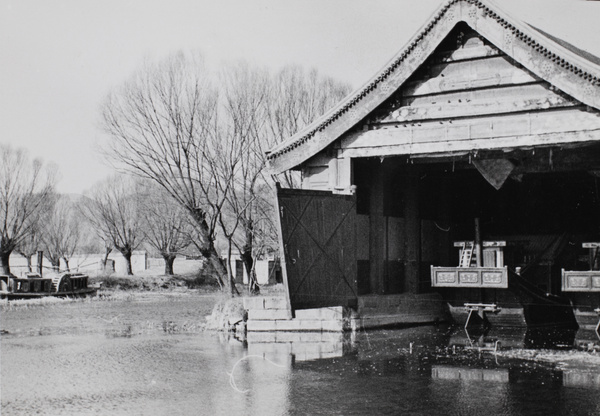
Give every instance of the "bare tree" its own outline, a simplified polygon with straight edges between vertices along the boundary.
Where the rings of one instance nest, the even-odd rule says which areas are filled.
[[[263,146],[266,151],[291,136],[314,121],[351,92],[350,85],[337,81],[330,77],[321,76],[316,69],[312,69],[307,72],[301,67],[297,65],[290,65],[279,71],[273,81],[272,94],[269,101],[268,122],[268,129]],[[294,188],[299,186],[298,176],[290,171],[278,176],[279,180],[287,187]]]
[[[129,178],[123,176],[115,175],[94,186],[82,203],[82,212],[86,219],[93,225],[97,232],[101,236],[122,254],[126,262],[126,271],[129,276],[133,274],[131,262],[132,252],[139,247],[142,241],[141,222],[139,204],[139,196],[134,182]]]
[[[213,195],[214,178],[206,171],[209,142],[214,141],[218,93],[211,84],[200,57],[188,57],[180,53],[154,65],[148,64],[127,83],[109,95],[102,108],[103,129],[109,134],[111,140],[106,153],[117,166],[135,174],[152,180],[159,185],[190,214],[195,223],[199,240],[193,242],[216,271],[216,278],[221,284],[226,272],[214,245],[217,223],[216,211],[222,206],[222,195]]]
[[[251,292],[259,292],[254,266],[254,227],[257,205],[264,201],[265,194],[257,192],[266,181],[266,175],[263,139],[270,95],[270,74],[265,70],[252,68],[243,62],[225,68],[222,72],[221,83],[223,91],[221,106],[221,129],[224,139],[219,141],[218,151],[213,159],[212,166],[226,197],[226,203],[219,216],[222,231],[228,242],[228,265],[231,264],[232,247],[235,247],[240,254],[249,279],[249,288]]]
[[[41,228],[41,246],[43,247],[45,255],[50,262],[54,270],[59,271],[61,258],[65,265],[65,269],[69,271],[69,261],[75,252],[80,241],[80,225],[81,221],[78,217],[78,213],[72,201],[66,196],[58,196],[51,211],[45,220]]]
[[[174,275],[173,265],[177,255],[191,244],[190,237],[192,233],[189,213],[185,210],[168,194],[162,188],[158,187],[153,183],[149,183],[144,186],[141,215],[143,219],[143,230],[146,242],[159,252],[163,258],[165,263],[165,275]]]
[[[266,70],[254,69],[243,63],[226,67],[219,80],[219,90],[211,85],[210,78],[201,61],[179,54],[156,65],[148,65],[120,89],[111,93],[103,107],[103,126],[112,139],[106,154],[120,167],[156,182],[190,213],[198,228],[199,242],[195,242],[203,256],[211,262],[221,282],[227,272],[215,249],[216,230],[219,226],[230,247],[235,246],[241,254],[247,271],[253,282],[254,241],[256,235],[274,231],[271,219],[262,216],[272,214],[273,188],[271,179],[266,170],[265,151],[310,122],[349,92],[350,87],[321,76],[314,70],[307,74],[298,67],[287,67],[274,77]],[[293,178],[289,175],[283,178],[291,185]],[[263,242],[275,240],[263,237]],[[258,222],[261,230],[255,229]]]
[[[33,272],[32,259],[33,256],[36,255],[41,246],[40,241],[40,232],[36,226],[27,237],[22,240],[20,244],[16,247],[16,251],[21,255],[26,258],[28,270],[30,273]]]
[[[41,161],[36,159],[30,161],[25,151],[21,149],[14,150],[11,146],[0,145],[0,263],[3,273],[9,275],[10,271],[9,260],[11,253],[32,234],[38,225],[42,215],[49,207],[50,198],[54,191],[56,172],[54,168],[45,167]]]
[[[243,62],[225,69],[222,79],[222,110],[220,114],[220,121],[226,140],[221,140],[218,155],[213,158],[213,166],[216,165],[221,184],[232,182],[227,193],[226,203],[220,217],[226,216],[226,221],[221,221],[224,234],[240,253],[248,275],[251,291],[258,291],[254,266],[256,257],[276,247],[277,238],[273,203],[275,199],[273,182],[266,169],[266,151],[311,122],[350,92],[350,87],[328,78],[319,76],[316,69],[306,73],[299,66],[286,67],[273,77],[266,71],[249,67]],[[287,186],[297,185],[292,174],[282,176]],[[241,232],[234,233],[239,225]]]

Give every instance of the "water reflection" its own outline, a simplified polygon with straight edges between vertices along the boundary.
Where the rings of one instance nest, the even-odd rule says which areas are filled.
[[[198,324],[204,315],[197,311],[197,301],[193,299],[184,302],[87,304],[44,310],[30,310],[1,316],[3,329],[1,355],[2,415],[32,414],[191,415],[356,415],[375,414],[446,415],[494,414],[513,415],[541,414],[582,415],[600,413],[600,372],[597,366],[578,367],[513,359],[476,348],[497,344],[502,353],[511,349],[550,348],[567,353],[576,348],[593,357],[598,342],[593,331],[563,332],[499,330],[477,333],[441,325],[435,326],[351,333],[250,333],[241,341],[230,335],[202,332]]]
[[[276,361],[285,363],[295,361],[305,361],[341,357],[351,353],[356,347],[355,334],[351,333],[318,332],[251,332],[247,334],[248,354],[270,357]]]
[[[432,379],[453,380],[480,381],[489,381],[505,383],[509,381],[509,371],[506,369],[482,369],[461,367],[443,366],[432,366]]]
[[[449,344],[452,346],[460,346],[469,349],[488,351],[496,351],[503,348],[522,349],[571,349],[574,345],[576,330],[570,329],[540,328],[513,328],[505,327],[503,328],[494,328],[486,330],[466,330],[462,328],[455,328],[450,338]]]
[[[509,331],[491,331],[473,336],[463,330],[441,327],[421,327],[389,331],[376,331],[342,335],[324,334],[248,334],[248,353],[282,362],[288,360],[291,370],[285,397],[289,407],[286,414],[438,414],[502,414],[511,415],[534,414],[594,414],[600,407],[600,397],[596,394],[589,395],[589,390],[600,390],[600,375],[597,368],[559,368],[554,364],[509,359],[487,352],[476,351],[472,346],[497,343],[505,348],[553,348],[564,350],[574,346],[575,332],[557,333],[539,330]],[[296,411],[299,405],[303,406],[304,412]]]
[[[576,332],[575,339],[575,346],[579,349],[583,350],[590,351],[600,352],[600,336],[595,330],[585,329],[580,329]]]
[[[576,371],[570,370],[565,370],[563,373],[563,384],[568,387],[577,387],[595,389],[600,389],[600,374],[596,372],[585,372],[581,370]]]

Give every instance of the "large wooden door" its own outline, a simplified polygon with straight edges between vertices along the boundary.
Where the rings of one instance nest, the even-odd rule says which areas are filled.
[[[278,189],[278,196],[280,223],[280,235],[282,239],[290,301],[293,310],[298,309],[335,306],[357,306],[356,256],[355,250],[356,244],[356,196],[334,194],[330,192],[287,189]]]

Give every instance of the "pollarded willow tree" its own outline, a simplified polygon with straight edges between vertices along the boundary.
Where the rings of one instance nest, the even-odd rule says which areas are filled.
[[[175,202],[169,194],[152,182],[148,182],[143,185],[141,205],[142,230],[144,234],[144,240],[163,257],[165,264],[165,275],[174,275],[173,265],[177,256],[192,243],[191,238],[193,231],[188,212]]]
[[[214,244],[218,217],[216,213],[223,204],[222,195],[214,195],[211,184],[215,179],[207,168],[211,159],[206,149],[215,139],[218,94],[212,83],[200,56],[187,57],[180,53],[156,64],[147,64],[126,83],[109,94],[102,108],[103,129],[109,134],[110,140],[106,155],[120,168],[153,181],[159,185],[178,203],[187,210],[195,224],[199,241],[194,242],[203,256],[208,260],[215,271],[217,280],[222,283],[226,274],[225,268],[219,257]]]
[[[68,196],[63,195],[56,197],[52,208],[41,225],[40,230],[40,245],[44,252],[45,257],[49,259],[54,270],[59,271],[61,259],[65,265],[65,270],[69,271],[69,260],[74,254],[79,244],[81,235],[80,230],[81,218],[73,202]]]
[[[46,166],[38,159],[30,161],[26,152],[21,149],[14,149],[10,146],[0,145],[0,264],[3,274],[10,275],[9,259],[12,252],[27,240],[38,227],[41,219],[50,208],[56,180],[56,169],[52,166]]]
[[[99,236],[122,254],[126,263],[126,271],[127,275],[133,275],[131,260],[133,252],[139,247],[143,240],[142,224],[139,195],[136,183],[129,177],[118,175],[114,175],[95,185],[85,196],[80,205],[81,213],[94,228]]]
[[[198,231],[199,241],[193,241],[216,271],[218,280],[228,282],[226,269],[216,250],[215,243],[219,227],[231,247],[235,246],[241,254],[249,276],[253,276],[253,267],[258,240],[262,252],[265,242],[274,243],[273,182],[266,168],[266,151],[273,146],[310,122],[349,92],[349,86],[321,76],[314,70],[307,74],[298,67],[287,67],[274,76],[266,70],[256,69],[242,63],[226,67],[219,77],[214,77],[205,69],[201,57],[178,54],[156,64],[147,64],[125,84],[111,93],[102,107],[103,128],[111,138],[105,154],[120,168],[151,180],[159,185],[191,215]]]
[[[29,234],[28,236],[21,241],[15,250],[22,256],[26,258],[27,264],[28,272],[33,272],[33,264],[32,259],[37,253],[41,248],[41,244],[40,240],[41,232],[39,231],[39,227],[35,227]]]

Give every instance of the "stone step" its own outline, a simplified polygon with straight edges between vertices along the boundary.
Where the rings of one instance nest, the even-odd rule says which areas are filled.
[[[291,311],[287,309],[248,309],[248,320],[288,320],[292,319]]]
[[[243,303],[244,309],[249,310],[274,309],[281,309],[285,310],[290,308],[285,297],[258,297],[243,297]]]
[[[296,319],[319,319],[323,320],[338,319],[343,319],[351,316],[351,311],[347,308],[339,306],[337,307],[314,308],[310,309],[299,309],[295,311],[295,315]]]

